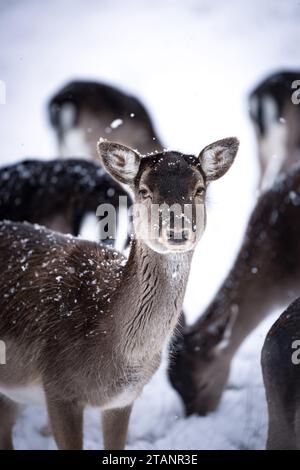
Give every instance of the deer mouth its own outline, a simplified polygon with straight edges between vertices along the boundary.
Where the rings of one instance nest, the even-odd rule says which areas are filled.
[[[185,252],[189,251],[194,248],[194,243],[190,240],[171,240],[173,241],[168,240],[168,241],[163,243],[164,246],[168,252]]]

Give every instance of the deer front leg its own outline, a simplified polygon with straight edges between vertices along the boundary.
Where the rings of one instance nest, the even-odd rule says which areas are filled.
[[[61,450],[83,450],[83,407],[77,403],[66,401],[61,401],[47,397],[47,403],[51,429],[53,433],[57,446]]]
[[[105,450],[123,450],[125,447],[128,428],[129,420],[132,408],[132,404],[124,408],[112,409],[103,411],[102,416],[103,429],[104,445]]]
[[[12,450],[13,448],[12,433],[13,427],[15,423],[17,415],[18,406],[14,402],[2,395],[0,395],[0,450]]]

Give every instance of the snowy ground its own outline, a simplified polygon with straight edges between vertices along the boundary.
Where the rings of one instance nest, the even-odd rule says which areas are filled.
[[[45,102],[53,91],[72,78],[91,78],[114,83],[139,95],[151,111],[162,139],[170,147],[196,153],[205,145],[221,137],[236,135],[242,140],[238,160],[226,178],[214,184],[210,196],[207,231],[196,253],[186,299],[186,309],[190,321],[199,315],[213,295],[227,272],[237,252],[249,215],[256,198],[257,166],[253,132],[247,117],[246,92],[265,74],[282,67],[299,67],[300,4],[298,0],[270,0],[246,2],[235,0],[138,1],[54,0],[50,2],[11,0],[0,0],[0,79],[6,83],[6,105],[0,105],[0,163],[8,163],[25,156],[42,156],[46,158],[55,155],[55,148],[45,115]],[[274,313],[244,344],[235,360],[228,389],[217,412],[205,418],[193,417],[184,420],[179,398],[169,385],[163,367],[147,387],[135,406],[129,433],[129,448],[150,449],[225,449],[264,448],[266,433],[266,408],[259,363],[260,350],[264,336],[275,318]],[[40,437],[39,428],[45,421],[45,411],[35,408],[26,408],[15,428],[15,444],[18,449],[54,448],[53,439]],[[101,446],[98,411],[87,410],[85,447],[97,449]]]

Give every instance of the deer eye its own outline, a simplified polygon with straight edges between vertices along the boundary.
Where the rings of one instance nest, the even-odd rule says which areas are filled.
[[[194,195],[199,196],[203,196],[205,192],[205,188],[203,187],[198,187],[196,191],[196,194]]]
[[[150,192],[145,188],[141,188],[139,191],[139,195],[144,199],[145,199],[152,197],[150,196]]]

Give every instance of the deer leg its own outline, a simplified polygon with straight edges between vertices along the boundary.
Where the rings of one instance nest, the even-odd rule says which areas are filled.
[[[83,450],[83,407],[74,402],[55,400],[47,397],[47,404],[51,428],[57,445],[60,450]]]
[[[18,406],[14,402],[2,395],[0,395],[0,450],[9,450],[13,449],[12,431],[17,417]]]
[[[129,420],[132,408],[132,404],[124,408],[112,409],[103,411],[102,416],[103,429],[104,443],[105,450],[123,450],[125,447],[128,428]]]

